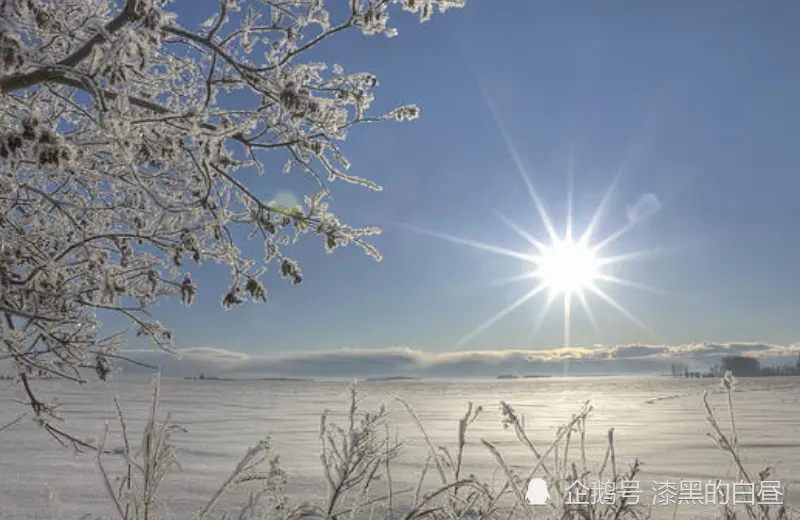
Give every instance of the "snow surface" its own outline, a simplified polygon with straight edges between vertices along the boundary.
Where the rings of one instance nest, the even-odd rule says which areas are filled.
[[[729,459],[710,442],[701,402],[702,391],[719,389],[718,379],[678,380],[667,377],[610,377],[464,381],[388,381],[360,383],[367,407],[384,401],[392,411],[392,423],[407,446],[393,469],[393,480],[401,487],[414,486],[428,450],[410,418],[390,394],[402,396],[416,409],[434,443],[455,447],[458,420],[464,413],[468,400],[484,407],[484,412],[470,428],[465,456],[465,474],[500,478],[493,460],[480,443],[480,437],[494,442],[513,467],[526,472],[531,466],[531,455],[519,445],[511,430],[502,429],[498,401],[505,400],[524,416],[532,439],[545,448],[554,437],[556,428],[580,409],[582,402],[589,398],[596,406],[588,427],[588,459],[601,463],[609,428],[614,427],[618,461],[627,464],[637,457],[645,463],[639,481],[652,502],[652,479],[695,480],[729,479],[735,476]],[[246,449],[268,435],[288,475],[288,490],[293,500],[314,501],[325,495],[319,455],[319,415],[328,407],[340,419],[347,408],[346,382],[250,381],[195,381],[165,378],[162,382],[162,408],[189,431],[174,436],[183,470],[168,477],[164,495],[173,519],[191,518],[229,473]],[[25,420],[0,434],[0,519],[77,519],[85,515],[112,517],[111,504],[105,498],[93,456],[76,454],[60,447],[30,420]],[[754,475],[766,465],[776,468],[775,478],[790,486],[784,503],[800,507],[800,377],[743,379],[737,386],[735,405],[737,426],[745,463]],[[57,396],[63,404],[68,428],[84,437],[100,436],[106,420],[116,432],[112,395],[120,396],[131,432],[140,432],[150,394],[149,379],[116,379],[108,384],[79,388],[54,381],[39,382],[41,391],[49,397]],[[19,390],[4,381],[0,396],[0,421],[9,421],[25,409],[13,401]],[[713,517],[717,510],[710,506],[678,507],[678,518]],[[672,518],[673,507],[653,506],[656,518]],[[711,401],[724,413],[723,396],[714,395]],[[232,502],[242,498],[234,493],[225,499]],[[114,461],[109,459],[107,470],[116,471]],[[108,444],[117,446],[116,436]]]

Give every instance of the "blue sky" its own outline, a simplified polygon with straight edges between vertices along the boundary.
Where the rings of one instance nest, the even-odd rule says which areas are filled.
[[[572,319],[572,344],[683,344],[697,341],[794,343],[800,306],[797,291],[800,274],[799,192],[800,132],[799,4],[787,0],[763,4],[743,1],[673,2],[504,2],[470,1],[465,9],[450,11],[421,26],[408,13],[394,12],[398,38],[365,37],[352,33],[330,42],[313,57],[342,64],[346,71],[371,71],[379,77],[375,113],[403,104],[416,102],[423,113],[418,121],[364,126],[354,129],[343,147],[356,173],[386,186],[381,194],[338,182],[333,185],[332,209],[351,225],[379,225],[385,232],[373,241],[386,258],[378,264],[353,247],[327,255],[321,242],[310,236],[288,252],[304,269],[304,283],[296,288],[271,272],[266,275],[270,303],[224,311],[219,302],[229,283],[228,270],[213,266],[191,267],[201,291],[193,308],[185,309],[172,300],[153,308],[156,317],[176,330],[178,347],[214,347],[261,355],[353,348],[404,346],[428,352],[454,351],[460,338],[534,286],[532,282],[492,287],[491,281],[522,273],[521,262],[402,229],[401,223],[513,249],[525,248],[525,242],[490,212],[497,209],[541,240],[547,236],[486,101],[488,94],[560,232],[565,226],[569,165],[572,160],[575,228],[582,231],[624,161],[629,160],[596,233],[602,237],[627,224],[626,210],[647,193],[661,200],[661,209],[608,247],[608,255],[653,248],[672,248],[668,253],[614,266],[616,275],[665,290],[665,294],[605,284],[600,287],[651,329],[648,333],[599,298],[588,296],[599,330],[578,309]],[[534,336],[535,320],[546,298],[539,296],[457,350],[492,350],[557,347],[563,344],[563,319],[557,302]],[[311,189],[309,180],[275,171],[255,181],[266,196]],[[176,1],[180,21],[189,16]],[[260,254],[257,244],[245,249]]]

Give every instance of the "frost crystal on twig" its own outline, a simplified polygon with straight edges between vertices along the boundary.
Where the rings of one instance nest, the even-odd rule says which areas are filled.
[[[345,30],[392,37],[390,14],[397,4],[427,20],[436,6],[441,11],[465,4],[463,0],[352,0],[334,16],[322,0],[224,0],[195,27],[184,25],[167,0],[62,0],[56,2],[0,1],[0,273],[0,349],[27,381],[39,374],[82,381],[85,369],[107,378],[115,351],[124,343],[125,331],[109,334],[101,330],[98,313],[113,313],[125,319],[136,333],[167,350],[174,339],[170,330],[152,319],[146,309],[161,297],[178,296],[183,305],[192,305],[200,290],[186,271],[191,265],[210,261],[232,267],[232,287],[221,299],[226,308],[249,300],[265,301],[268,293],[261,279],[268,265],[277,261],[279,275],[298,285],[303,279],[299,264],[283,254],[283,246],[308,233],[320,236],[327,251],[353,243],[377,260],[381,254],[364,239],[380,231],[372,227],[352,227],[338,220],[325,203],[332,181],[345,181],[379,191],[380,185],[353,173],[340,145],[351,127],[360,123],[417,118],[416,106],[401,107],[386,114],[369,115],[378,78],[367,72],[345,73],[342,67],[306,60],[307,52]],[[271,159],[316,180],[318,192],[305,197],[303,206],[285,208],[262,199],[263,184],[276,176]],[[235,227],[246,227],[263,242],[265,254],[258,260],[247,258],[233,238]],[[253,183],[250,170],[262,174]]]

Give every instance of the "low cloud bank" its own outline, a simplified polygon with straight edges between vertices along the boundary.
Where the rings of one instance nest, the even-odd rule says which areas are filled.
[[[493,377],[503,374],[536,375],[555,375],[622,374],[668,372],[672,363],[686,363],[699,371],[718,363],[724,355],[746,355],[762,358],[762,364],[772,364],[793,361],[800,352],[800,344],[776,345],[761,343],[702,343],[687,345],[639,345],[599,346],[533,350],[430,352],[404,347],[392,347],[373,349],[351,349],[269,357],[249,355],[225,349],[209,348],[180,349],[178,357],[150,350],[127,350],[122,353],[132,360],[159,368],[165,376],[187,376],[250,377],[357,378],[402,376],[417,377]],[[127,362],[119,361],[124,374],[147,372],[146,368]]]

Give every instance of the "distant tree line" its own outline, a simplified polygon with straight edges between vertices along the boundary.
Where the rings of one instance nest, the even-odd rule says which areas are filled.
[[[724,374],[724,370],[720,367],[716,365],[712,366],[708,371],[704,372],[694,370],[690,370],[689,365],[683,363],[671,364],[671,373],[673,377],[694,378],[716,377]]]
[[[682,377],[687,378],[698,377],[715,377],[720,376],[729,370],[738,377],[781,376],[795,376],[800,375],[800,354],[794,363],[786,363],[782,365],[772,365],[762,367],[758,358],[745,356],[726,356],[722,358],[720,364],[712,366],[707,372],[691,371],[687,364],[680,363],[671,365],[671,372],[674,377]]]
[[[198,376],[189,376],[185,377],[185,379],[190,380],[218,380],[219,378],[215,376],[207,376],[203,373],[202,373]]]
[[[782,365],[777,365],[762,367],[760,367],[760,375],[768,376],[773,375],[800,375],[800,353],[795,363],[786,363]]]
[[[55,376],[42,370],[32,370],[29,376],[39,379],[55,379]],[[0,381],[16,381],[19,376],[17,375],[4,374],[0,374]]]

